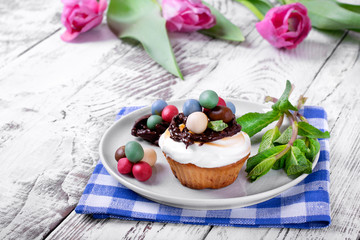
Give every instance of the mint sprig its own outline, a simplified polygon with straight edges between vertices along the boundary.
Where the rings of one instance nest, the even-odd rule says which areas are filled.
[[[257,154],[248,159],[245,171],[248,173],[248,179],[253,182],[267,173],[271,169],[284,169],[288,176],[295,177],[305,173],[312,173],[312,163],[320,149],[320,145],[316,138],[330,138],[329,132],[323,132],[308,123],[305,117],[298,113],[298,109],[302,108],[308,98],[301,96],[298,101],[297,107],[293,106],[288,99],[293,89],[293,85],[287,80],[285,90],[279,99],[272,97],[266,97],[266,101],[270,101],[274,102],[271,111],[264,113],[248,113],[238,118],[237,122],[242,125],[242,130],[252,136],[259,132],[274,121],[279,120],[275,127],[269,130],[264,134]],[[279,130],[282,124],[285,115],[290,121],[291,125],[281,133]],[[300,136],[303,138],[298,138]]]

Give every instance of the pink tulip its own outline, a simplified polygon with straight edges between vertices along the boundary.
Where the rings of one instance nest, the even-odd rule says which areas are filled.
[[[305,39],[311,29],[311,22],[307,14],[307,10],[305,6],[300,3],[294,3],[270,9],[266,14],[264,19],[256,24],[256,28],[262,37],[275,47],[280,48],[284,47],[285,48],[290,49],[294,48]]]
[[[196,31],[202,29],[208,29],[212,27],[216,24],[216,19],[214,15],[212,15],[210,9],[206,6],[202,4],[201,0],[162,0],[162,10],[163,16],[167,21],[166,26],[169,31],[190,32]]]
[[[99,0],[99,2],[96,0],[62,0],[64,7],[61,18],[62,22],[66,28],[66,30],[61,36],[62,41],[70,41],[77,37],[80,33],[85,32],[97,26],[102,22],[103,14],[107,7],[107,0]]]

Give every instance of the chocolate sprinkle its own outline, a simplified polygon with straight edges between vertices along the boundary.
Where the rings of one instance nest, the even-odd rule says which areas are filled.
[[[234,135],[241,131],[241,127],[236,121],[235,117],[228,123],[228,127],[222,131],[218,132],[212,130],[208,128],[201,134],[195,134],[190,132],[185,126],[181,132],[179,126],[186,123],[187,117],[182,113],[180,113],[174,117],[171,122],[169,127],[170,137],[175,141],[179,142],[183,142],[187,147],[195,142],[199,142],[202,144],[208,142],[210,142],[221,139],[225,137],[229,137]]]
[[[158,146],[158,141],[162,133],[164,133],[167,128],[169,127],[169,123],[164,121],[163,121],[159,124],[156,125],[154,130],[149,129],[147,126],[147,119],[152,115],[150,114],[143,116],[136,121],[130,133],[134,136],[139,137],[153,144]]]

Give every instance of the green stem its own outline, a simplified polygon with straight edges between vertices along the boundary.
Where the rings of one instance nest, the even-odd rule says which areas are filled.
[[[278,121],[276,125],[276,126],[279,130],[283,122],[284,116],[283,114]]]
[[[297,112],[297,117],[302,121],[308,123],[308,120],[301,114]]]
[[[291,122],[293,131],[292,132],[292,136],[285,149],[275,156],[276,161],[277,160],[284,156],[290,149],[297,137],[298,133],[298,128],[297,121],[296,121],[294,116],[288,111],[287,110],[286,114],[290,121]]]
[[[288,111],[287,110],[286,114],[290,121],[292,126],[292,136],[289,142],[288,143],[289,145],[293,145],[293,144],[297,137],[298,133],[298,125],[296,120],[294,116]]]
[[[268,102],[272,102],[275,103],[279,100],[277,98],[269,96],[266,96],[264,100],[266,103]]]
[[[304,105],[307,100],[307,97],[305,97],[302,95],[301,95],[298,101],[297,109],[300,110]],[[306,118],[297,111],[294,114],[294,116],[299,118],[301,121],[308,122]]]
[[[249,1],[239,0],[235,0],[238,2],[242,4],[246,7],[251,11],[253,12],[253,13],[260,21],[264,19],[264,15]]]
[[[275,156],[276,161],[285,155],[290,149],[291,145],[287,144],[286,148],[278,154],[276,155]]]

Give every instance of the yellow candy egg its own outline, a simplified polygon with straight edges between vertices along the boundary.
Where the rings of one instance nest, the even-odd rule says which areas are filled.
[[[151,167],[155,165],[157,159],[157,155],[154,149],[150,148],[144,148],[144,156],[142,160],[141,161],[147,162]]]
[[[188,129],[189,130],[194,133],[199,134],[203,133],[206,129],[208,124],[208,117],[202,112],[192,112],[188,117],[186,122],[186,126]]]

